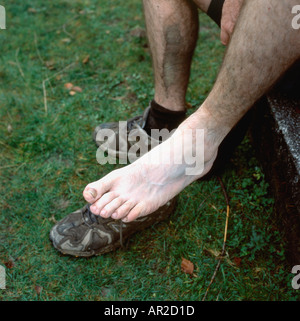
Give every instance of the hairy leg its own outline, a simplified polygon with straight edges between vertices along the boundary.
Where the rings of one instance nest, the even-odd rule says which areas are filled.
[[[300,57],[300,34],[298,30],[294,30],[291,26],[291,21],[292,17],[291,12],[292,7],[299,2],[296,0],[289,0],[285,1],[275,0],[246,0],[242,9],[229,45],[220,71],[214,86],[201,109],[205,108],[215,122],[228,128],[232,128],[237,122],[246,112],[276,81],[291,64]]]
[[[154,72],[155,92],[155,101],[166,108],[172,110],[177,111],[186,110],[185,97],[189,79],[191,63],[198,36],[198,15],[197,8],[192,0],[143,0],[144,6],[145,19]]]
[[[180,192],[185,187],[196,179],[207,173],[215,160],[219,145],[232,128],[261,95],[265,93],[288,67],[300,56],[300,37],[299,32],[291,27],[291,7],[297,4],[297,0],[247,0],[243,7],[228,48],[219,74],[213,89],[201,107],[185,121],[181,124],[170,138],[133,163],[121,169],[114,171],[98,181],[87,185],[83,193],[85,200],[92,204],[91,209],[94,213],[107,217],[112,216],[117,219],[128,221],[134,220],[138,217],[150,214]],[[188,129],[194,132],[193,138],[185,143],[184,152],[193,150],[196,143],[196,129],[204,129],[204,167],[203,171],[192,176],[186,174],[187,164],[183,162],[179,164],[174,161],[176,155],[183,154],[183,150],[178,150],[179,142],[184,140]],[[153,161],[159,159],[163,160],[169,158],[169,163]]]

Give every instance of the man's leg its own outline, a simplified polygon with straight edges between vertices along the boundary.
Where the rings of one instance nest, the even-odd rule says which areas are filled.
[[[143,116],[133,119],[133,123],[137,123],[149,136],[151,133],[151,129],[159,129],[166,128],[170,131],[177,127],[185,119],[186,107],[186,93],[189,80],[192,58],[198,37],[198,12],[197,7],[192,0],[144,0],[143,2],[148,41],[152,58],[155,94],[150,104],[150,109],[146,109]],[[97,135],[100,130],[106,128],[113,129],[117,134],[118,124],[114,123],[102,124],[95,129],[94,138],[97,143]],[[129,131],[133,127],[129,119],[128,124]],[[212,0],[201,0],[204,2],[209,2]]]
[[[186,108],[185,96],[189,80],[191,61],[198,37],[198,14],[196,5],[190,0],[143,0],[144,10],[148,39],[151,53],[154,72],[155,95],[154,98],[157,103],[168,109],[176,111],[184,111]]]
[[[103,129],[111,129],[114,137],[110,141],[109,149],[118,157],[127,159],[127,155],[120,151],[120,146],[127,146],[128,151],[133,143],[128,140],[128,136],[132,128],[138,127],[142,136],[145,138],[145,151],[149,150],[147,135],[151,135],[151,129],[161,129],[165,128],[170,131],[176,128],[186,117],[186,93],[189,80],[191,63],[198,36],[198,12],[197,7],[192,0],[144,0],[144,10],[147,33],[152,60],[154,79],[155,94],[150,104],[150,108],[146,108],[143,115],[135,117],[127,121],[127,131],[122,134],[119,130],[119,123],[103,123],[96,127],[94,131],[94,139],[99,147],[103,150],[107,147],[101,147],[103,143],[101,137]],[[125,142],[116,145],[114,141]],[[202,2],[209,2],[212,0],[202,0]]]
[[[299,32],[291,27],[291,7],[297,4],[297,0],[284,1],[280,0],[248,0],[243,7],[218,77],[212,91],[202,106],[197,111],[181,124],[172,137],[146,154],[135,162],[123,168],[112,172],[100,180],[90,184],[84,190],[83,194],[87,202],[91,203],[91,209],[93,213],[106,217],[120,218],[127,222],[134,220],[138,217],[150,214],[180,192],[186,186],[209,171],[216,157],[218,147],[224,138],[239,120],[261,95],[265,93],[288,67],[299,57],[300,49],[300,37]],[[204,171],[199,175],[190,176],[186,175],[187,163],[178,164],[174,162],[175,156],[183,151],[177,150],[177,143],[185,137],[186,129],[204,129],[205,133]],[[170,160],[169,164],[158,164],[152,161],[159,158],[163,161],[166,157]],[[195,143],[195,135],[193,141],[189,143],[186,150],[191,151]]]
[[[300,1],[294,0],[283,1],[277,0],[268,0],[266,1],[256,0],[254,1],[246,1],[236,26],[236,30],[233,35],[216,82],[212,91],[205,102],[205,109],[224,125],[232,128],[242,116],[275,82],[292,63],[300,57],[300,38],[299,31],[293,29],[291,25],[291,8]]]
[[[211,11],[211,15],[217,19],[216,23],[220,24],[222,11],[223,0],[143,0],[146,27],[151,54],[154,73],[155,94],[154,99],[160,105],[169,110],[176,111],[184,111],[186,108],[186,93],[189,81],[192,58],[198,37],[198,30],[199,28],[197,7],[204,12]],[[209,11],[211,2],[215,3],[219,3],[219,7],[215,7]]]

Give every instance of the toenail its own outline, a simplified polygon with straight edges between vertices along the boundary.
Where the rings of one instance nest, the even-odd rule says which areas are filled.
[[[100,213],[100,215],[105,215],[106,214],[106,210],[103,209]]]
[[[114,213],[110,216],[114,219],[118,218],[117,217],[117,213]]]
[[[96,198],[97,194],[96,190],[92,188],[93,189],[89,189],[88,192],[93,198]]]

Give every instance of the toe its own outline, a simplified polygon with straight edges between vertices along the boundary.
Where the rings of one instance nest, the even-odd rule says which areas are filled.
[[[139,217],[142,216],[144,207],[143,203],[138,203],[135,207],[130,210],[128,214],[123,220],[125,222],[129,222],[133,221]]]
[[[103,194],[107,192],[110,188],[110,184],[105,179],[101,179],[97,181],[89,184],[86,186],[83,192],[83,195],[85,199],[87,202],[92,204],[96,202],[97,200],[101,198]]]
[[[130,201],[127,201],[122,205],[112,214],[112,218],[117,219],[121,219],[125,217],[135,205],[136,204]]]
[[[118,197],[116,198],[106,205],[100,213],[101,216],[106,218],[111,216],[119,207],[123,205],[126,200],[125,201],[123,197]]]
[[[114,192],[107,192],[109,193],[105,193],[103,196],[90,206],[90,209],[94,215],[100,215],[100,213],[107,204],[108,204],[116,198],[119,197],[117,196],[119,195]]]

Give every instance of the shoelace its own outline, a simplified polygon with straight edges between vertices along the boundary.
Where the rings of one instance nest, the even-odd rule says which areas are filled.
[[[90,210],[90,205],[88,204],[85,211],[82,212],[83,219],[84,217],[85,219],[84,215],[85,216],[89,219],[87,220],[84,219],[84,221],[91,229],[92,227],[92,226],[88,224],[88,221],[92,223],[93,225],[93,223],[97,223],[98,221],[97,216],[93,214]]]
[[[127,123],[127,128],[129,131],[133,129],[134,126],[136,121],[139,120],[140,120],[141,116],[136,116]]]
[[[88,204],[85,211],[82,211],[82,217],[84,222],[89,228],[94,229],[94,227],[88,223],[88,221],[92,223],[92,224],[100,222],[98,220],[98,219],[97,215],[93,214],[90,209],[90,205]],[[124,247],[123,242],[123,225],[121,220],[119,220],[119,225],[120,243],[121,247]],[[88,219],[87,221],[85,218],[86,216]]]

